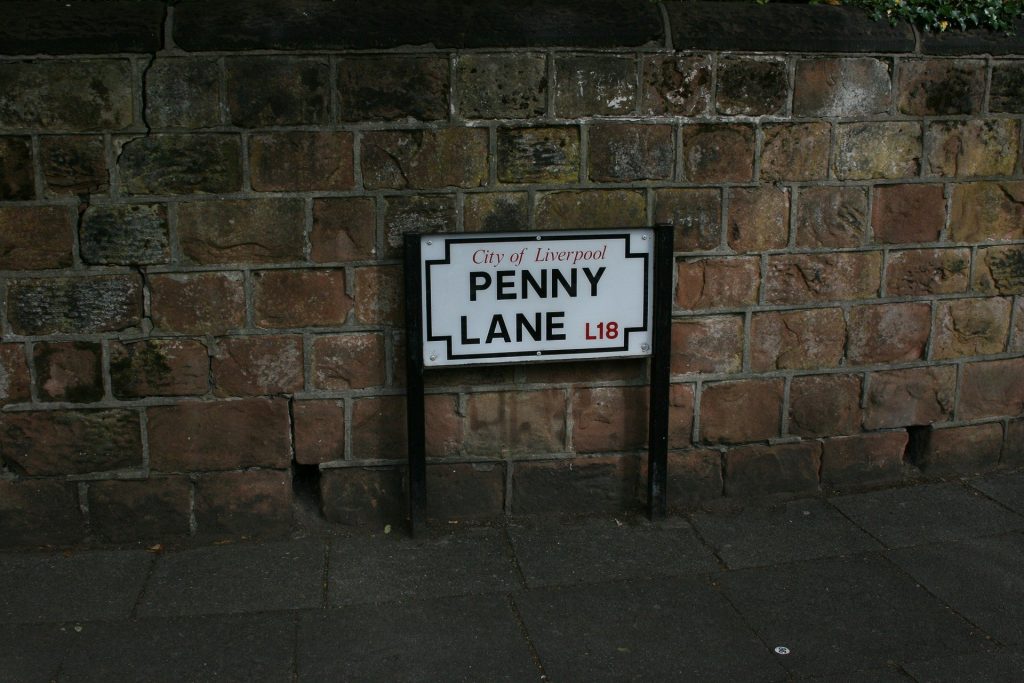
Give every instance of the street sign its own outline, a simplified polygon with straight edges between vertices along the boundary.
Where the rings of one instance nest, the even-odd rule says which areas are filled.
[[[650,355],[652,344],[653,230],[649,228],[629,229],[500,233],[420,236],[420,267],[422,280],[423,362],[425,367],[544,360],[561,360]]]

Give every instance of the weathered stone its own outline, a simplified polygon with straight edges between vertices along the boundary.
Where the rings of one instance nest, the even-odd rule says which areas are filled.
[[[162,48],[162,27],[166,10],[163,3],[153,0],[110,0],[100,3],[65,3],[58,7],[29,0],[5,1],[5,20],[0,32],[0,53],[34,55],[128,53],[153,53]]]
[[[431,492],[427,512],[428,518],[441,520],[478,522],[497,519],[504,513],[505,483],[504,465],[492,463],[474,463],[446,464],[428,465],[426,475],[427,490]]]
[[[720,247],[722,230],[721,221],[721,191],[716,189],[656,189],[655,194],[655,204],[654,213],[655,223],[670,223],[675,226],[674,248],[678,251],[710,251]]]
[[[730,449],[724,455],[724,492],[727,497],[752,497],[776,494],[808,494],[818,491],[818,475],[821,458],[821,444],[817,442],[802,442],[793,444],[759,445]]]
[[[865,189],[853,187],[825,186],[800,188],[797,200],[796,229],[796,244],[801,247],[820,248],[833,248],[856,247],[863,245],[867,236],[868,195]]]
[[[898,76],[898,108],[901,113],[914,116],[924,116],[958,114],[972,114],[981,111],[985,87],[985,62],[978,60],[905,59],[901,61]]]
[[[941,359],[1000,353],[1006,348],[1010,326],[1011,302],[1008,298],[992,298],[964,299],[938,302],[932,346],[932,358]]]
[[[130,61],[122,59],[88,60],[79,59],[6,62],[0,66],[0,128],[12,131],[44,131],[65,132],[122,130],[133,125],[132,75]]]
[[[216,59],[202,58],[198,59],[158,58],[146,69],[144,85],[146,94],[144,111],[147,124],[159,129],[194,129],[215,126],[221,123],[220,90],[220,70]]]
[[[337,390],[360,389],[382,385],[385,380],[385,355],[383,335],[375,333],[356,333],[352,334],[319,336],[313,339],[312,377],[317,389]]]
[[[79,232],[80,254],[83,261],[90,264],[132,265],[166,263],[170,258],[167,213],[166,206],[157,204],[131,204],[127,205],[96,205],[88,207],[82,216]]]
[[[930,333],[931,321],[931,306],[926,303],[896,303],[868,306],[858,306],[849,310],[849,338],[847,344],[847,361],[852,364],[896,363],[924,358]]]
[[[889,61],[873,58],[855,58],[803,59],[797,61],[793,105],[793,113],[797,116],[829,117],[875,116],[888,113],[891,101],[891,65]]]
[[[152,320],[155,327],[161,331],[199,334],[220,334],[242,327],[245,322],[245,298],[242,273],[192,273],[188,274],[155,274],[149,276],[148,281],[151,297]]]
[[[211,364],[211,375],[213,382],[213,393],[218,396],[251,396],[285,394],[292,394],[304,388],[302,338],[297,336],[282,336],[260,335],[247,337],[231,337],[218,340]]]
[[[953,476],[974,475],[993,470],[999,463],[1003,442],[1003,426],[998,423],[983,424],[930,430],[925,447],[915,454],[914,462],[929,476]]]
[[[91,529],[107,541],[116,542],[147,540],[164,540],[169,537],[186,536],[190,533],[191,484],[185,476],[144,480],[102,481],[91,483],[88,490],[88,506]]]
[[[312,261],[319,263],[372,259],[376,254],[376,223],[374,202],[372,198],[362,197],[351,197],[340,198],[316,198],[313,203],[313,224],[310,238]]]
[[[755,148],[754,132],[751,127],[744,125],[723,125],[704,124],[682,126],[682,160],[684,176],[687,181],[705,183],[730,182],[748,182],[752,180]]]
[[[547,88],[546,60],[543,54],[521,53],[510,54],[464,54],[459,57],[456,67],[456,86],[458,94],[458,112],[461,117],[473,119],[504,118],[527,118],[542,115],[545,110],[545,96]]]
[[[761,179],[765,181],[793,181],[825,179],[827,177],[830,139],[831,133],[829,125],[824,123],[785,123],[765,126],[761,154]]]
[[[789,210],[790,200],[789,189],[772,185],[767,185],[754,188],[731,188],[729,192],[730,200],[727,223],[728,228],[727,239],[730,248],[737,252],[758,252],[786,247],[789,239]]]
[[[823,443],[821,481],[824,487],[844,489],[899,483],[903,476],[903,457],[908,441],[908,433],[903,430],[826,439]]]
[[[109,176],[104,139],[100,136],[72,135],[74,136],[45,136],[40,138],[40,166],[47,196],[59,196],[106,193],[109,188]]]
[[[206,347],[199,341],[187,339],[149,339],[130,343],[110,342],[110,371],[112,394],[120,400],[153,396],[179,396],[204,394],[208,391],[209,359]]]
[[[0,200],[24,200],[34,198],[35,194],[31,144],[30,137],[0,137]]]
[[[329,64],[326,57],[306,58],[272,56],[228,58],[225,63],[225,95],[229,119],[232,124],[244,127],[257,127],[273,125],[308,125],[328,123],[330,94]]]
[[[403,475],[399,468],[378,468],[346,467],[342,469],[328,469],[321,474],[320,493],[324,516],[329,522],[360,527],[383,528],[387,524],[398,524],[405,516],[405,497],[403,493]]]
[[[120,330],[139,325],[142,314],[142,289],[139,275],[111,275],[40,280],[15,280],[8,283],[8,319],[15,334],[36,335],[60,333],[85,334]]]
[[[0,417],[0,458],[9,469],[27,476],[52,476],[106,471],[142,466],[142,448],[138,412],[126,410],[62,411],[3,413]]]
[[[674,322],[672,326],[671,370],[673,374],[736,372],[742,368],[743,338],[743,316],[733,316],[686,318]]]
[[[975,265],[974,278],[972,284],[972,289],[988,294],[1024,294],[1024,248],[1013,246],[992,247],[979,250]]]
[[[283,399],[252,398],[242,400],[209,402],[199,401],[147,408],[150,461],[153,470],[163,472],[187,472],[237,469],[247,467],[286,468],[292,459],[288,401]]]
[[[716,106],[718,113],[725,115],[741,115],[752,116],[775,115],[784,113],[788,102],[789,79],[787,63],[780,58],[767,58],[725,57],[718,63],[717,76],[718,84]]]
[[[1002,464],[1009,467],[1017,467],[1024,463],[1024,419],[1008,420],[1001,459]]]
[[[336,326],[344,323],[352,306],[352,300],[345,292],[345,270],[269,270],[256,272],[253,276],[253,290],[255,321],[257,326],[267,328],[282,328]]]
[[[843,356],[846,339],[846,327],[841,309],[827,308],[795,311],[757,313],[752,316],[750,339],[751,369],[758,372],[782,369],[806,369],[838,366]]]
[[[335,460],[341,460],[345,454],[345,411],[341,401],[333,400],[305,400],[293,402],[293,421],[295,457],[297,463],[308,465],[315,465]]]
[[[931,294],[947,294],[963,292],[967,290],[970,261],[970,251],[966,249],[915,249],[890,252],[886,272],[886,293],[893,296]]]
[[[743,307],[757,303],[760,279],[760,259],[756,257],[731,257],[727,258],[706,258],[677,262],[677,270],[675,304],[681,308],[690,310]]]
[[[638,502],[639,463],[635,456],[616,457],[592,457],[551,461],[528,461],[516,463],[512,476],[512,511],[514,515],[593,514],[612,514],[635,508]]]
[[[289,132],[258,134],[250,137],[250,161],[253,190],[260,191],[348,190],[354,188],[353,134],[346,132],[312,131],[293,131]]]
[[[488,131],[483,128],[449,128],[438,130],[392,131],[373,131],[365,133],[362,140],[363,185],[368,189],[413,189],[452,187],[472,188],[486,184],[488,177]]]
[[[303,199],[256,199],[252,200],[225,200],[181,203],[177,208],[177,228],[183,254],[190,262],[204,264],[247,263],[276,263],[303,260],[305,211]]]
[[[879,186],[874,189],[874,202],[872,212],[872,222],[875,241],[885,243],[925,243],[938,241],[946,220],[944,189],[941,185],[906,184]]]
[[[463,218],[465,232],[472,232],[522,230],[528,226],[529,198],[526,192],[504,192],[502,193],[478,193],[466,195],[464,199]]]
[[[241,472],[221,472],[202,475],[196,478],[195,508],[196,532],[200,536],[219,535],[236,536],[241,535],[262,537],[283,535],[291,530],[293,490],[290,474],[286,471],[274,470],[250,470]]]
[[[924,425],[952,418],[956,377],[956,368],[952,366],[937,366],[878,372],[869,374],[863,425],[867,430]]]
[[[619,116],[632,114],[636,106],[636,61],[630,57],[594,55],[555,56],[555,75],[554,104],[555,114],[561,118],[570,118],[596,116]]]
[[[351,440],[352,449],[350,457],[358,459],[396,459],[405,457],[407,453],[407,431],[404,396],[381,396],[377,397],[356,398],[352,403]]]
[[[972,242],[1015,240],[1024,238],[1024,182],[1017,182],[956,184],[953,188],[953,202],[950,220],[950,238],[955,241]]]
[[[1016,61],[1008,62],[995,62],[993,66],[990,89],[989,102],[989,111],[997,113],[1024,113],[1024,63]]]
[[[998,416],[1020,417],[1024,412],[1024,357],[1004,360],[969,363],[965,365],[958,407],[958,419],[970,420]]]
[[[411,118],[427,121],[447,118],[448,112],[449,72],[448,60],[445,56],[388,54],[379,56],[347,56],[337,61],[338,116],[343,121],[392,120]]]
[[[834,164],[834,173],[839,180],[857,180],[877,178],[902,178],[915,177],[919,175],[922,152],[922,141],[921,124],[914,122],[865,122],[859,123],[839,124],[836,129],[836,152]]]
[[[31,270],[69,267],[72,262],[72,212],[68,207],[56,206],[29,206],[8,205],[0,207],[0,270]]]
[[[0,406],[9,403],[14,403],[31,400],[31,395],[30,387],[31,381],[24,347],[20,344],[6,343],[0,345]]]
[[[565,451],[566,425],[566,407],[565,395],[560,389],[535,391],[470,393],[467,402],[467,431],[465,439],[466,454],[481,456],[494,457],[515,453],[560,452]]]
[[[355,269],[355,320],[365,324],[388,324],[399,326],[404,322],[405,297],[403,275],[403,268],[399,266],[368,266]]]
[[[576,182],[580,176],[579,129],[575,127],[561,126],[540,128],[503,128],[498,130],[497,157],[498,179],[505,183],[525,183],[532,182],[553,183]]]
[[[592,181],[603,182],[616,182],[651,179],[655,180],[671,178],[674,166],[675,151],[673,127],[665,125],[624,124],[596,124],[589,127],[589,176]]]
[[[573,404],[573,449],[579,453],[635,450],[647,446],[647,392],[642,387],[596,387],[575,389]]]
[[[642,191],[630,190],[584,190],[582,191],[565,191],[545,193],[539,196],[535,220],[537,229],[611,228],[616,227],[640,227],[646,225],[646,199]]]
[[[710,112],[712,97],[712,65],[709,57],[692,57],[655,55],[644,57],[642,64],[643,73],[640,110],[642,115],[702,116]]]
[[[235,192],[241,190],[242,180],[240,139],[236,135],[222,134],[174,135],[153,135],[124,142],[117,164],[123,190],[128,194],[151,195],[206,193],[211,194]]]
[[[43,544],[69,544],[79,542],[85,534],[85,525],[78,502],[77,483],[51,480],[28,479],[19,481],[0,480],[0,546],[25,546]]]
[[[788,433],[805,437],[823,437],[854,434],[860,431],[861,419],[860,399],[861,395],[861,378],[857,375],[813,375],[793,378],[790,389],[788,416]]]
[[[617,360],[595,360],[582,364],[574,361],[533,364],[522,364],[511,373],[509,366],[483,366],[471,369],[461,369],[454,372],[445,372],[445,376],[440,376],[438,384],[452,386],[459,385],[506,384],[514,382],[517,375],[521,375],[523,383],[576,384],[602,382],[627,382],[641,380],[646,377],[644,362],[637,363],[637,359],[619,359]],[[426,386],[430,386],[429,377],[436,373],[430,372]]]
[[[958,177],[1009,175],[1013,174],[1019,149],[1020,125],[1018,121],[989,119],[968,121],[931,123],[925,131],[925,144],[928,151],[928,170],[930,175]]]
[[[709,443],[737,443],[769,439],[780,435],[784,381],[780,379],[755,379],[712,383],[705,385],[701,397],[700,436],[702,441]]]
[[[687,384],[671,384],[669,388],[669,413],[668,448],[684,448],[689,446],[692,440],[695,406],[695,391],[693,385]]]
[[[851,253],[842,252],[817,255],[785,255],[769,257],[765,285],[766,302],[774,304],[794,304],[827,301],[850,300],[876,298],[880,285],[882,257],[879,252]]]
[[[388,197],[385,202],[384,221],[384,255],[393,259],[402,253],[405,232],[429,233],[454,231],[456,224],[456,213],[454,197],[450,195],[422,195],[412,196]]]
[[[1008,347],[1009,351],[1014,352],[1024,350],[1024,297],[1017,297],[1012,315],[1014,321],[1014,327],[1011,333],[1011,340]]]
[[[33,351],[33,359],[38,395],[41,401],[84,403],[94,402],[104,399],[104,390],[101,366],[102,352],[100,344],[96,342],[75,341],[77,342],[37,342]]]
[[[667,497],[669,510],[686,510],[722,496],[723,488],[721,455],[718,451],[710,449],[695,449],[683,452],[669,453],[667,467]],[[645,470],[640,477],[646,477]]]

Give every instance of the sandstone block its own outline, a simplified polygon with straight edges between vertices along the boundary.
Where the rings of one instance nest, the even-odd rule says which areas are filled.
[[[566,398],[563,391],[552,389],[539,391],[487,392],[470,394],[467,399],[467,431],[465,441],[466,453],[473,455],[495,457],[518,453],[561,452],[565,450],[566,430]]]
[[[311,247],[311,257],[314,262],[321,263],[372,259],[377,255],[376,242],[375,208],[373,199],[364,197],[342,198],[314,198],[313,207],[313,224],[310,237]]]
[[[77,342],[36,342],[33,351],[33,361],[37,386],[37,393],[41,401],[54,402],[88,403],[103,400],[104,390],[102,376],[102,349],[98,342],[75,341]]]
[[[624,456],[548,461],[529,461],[516,463],[512,477],[512,514],[542,515],[559,514],[612,514],[636,507],[638,502],[638,484],[639,464],[637,456]]]
[[[142,287],[139,275],[109,275],[51,279],[47,280],[13,280],[8,283],[8,319],[14,332],[23,335],[37,335],[61,333],[74,334],[87,334],[121,330],[139,325],[142,313]]]
[[[990,119],[952,122],[936,122],[929,125],[925,132],[925,143],[928,150],[928,171],[930,175],[954,177],[1013,175],[1019,148],[1020,126],[1019,121]]]
[[[131,139],[124,142],[117,160],[117,167],[124,193],[135,195],[174,195],[199,193],[212,194],[236,192],[242,189],[241,144],[239,136],[228,134],[163,134]]]
[[[864,244],[867,234],[868,200],[867,192],[863,188],[826,186],[801,188],[798,194],[796,220],[796,244],[801,247],[820,248],[840,248],[857,247]]]
[[[731,188],[727,223],[728,229],[727,237],[730,248],[738,252],[757,252],[786,247],[789,239],[789,215],[790,197],[788,188],[773,186],[763,186],[756,188]]]
[[[618,182],[653,179],[670,179],[673,173],[675,156],[674,129],[667,125],[620,124],[596,124],[589,127],[590,154],[589,159],[589,177],[594,182]]]
[[[79,232],[81,259],[89,264],[138,265],[166,263],[170,260],[170,251],[166,206],[157,204],[93,205],[84,211]]]
[[[784,60],[776,58],[754,57],[726,57],[720,60],[717,71],[718,85],[716,107],[719,114],[752,116],[779,115],[784,114],[788,100],[789,80],[788,67]]]
[[[456,88],[458,95],[458,113],[463,117],[473,119],[508,118],[527,118],[542,115],[545,110],[545,97],[547,89],[546,62],[545,55],[519,52],[514,54],[467,54],[460,56],[456,69]]]
[[[841,309],[834,308],[793,311],[755,313],[752,318],[750,338],[751,369],[758,372],[780,369],[805,369],[838,366],[843,357],[846,338],[846,327]]]
[[[1024,64],[1013,61],[1006,62],[994,62],[993,67],[989,99],[989,111],[1001,113],[1024,113]]]
[[[995,297],[991,298],[963,299],[937,302],[937,310],[931,356],[936,359],[942,359],[999,353],[1006,349],[1012,309],[1010,299]]]
[[[169,537],[186,536],[190,533],[191,484],[185,476],[144,480],[98,481],[90,484],[88,491],[89,514],[91,528],[105,540],[113,542],[129,542],[143,540],[163,540]]]
[[[363,184],[368,189],[388,189],[460,187],[468,188],[486,185],[488,177],[488,131],[483,128],[449,128],[430,131],[371,131],[363,134],[362,149]]]
[[[765,126],[761,155],[761,179],[765,181],[793,181],[825,179],[827,177],[830,139],[831,132],[828,123],[784,123]]]
[[[672,345],[671,370],[672,374],[737,372],[742,368],[743,317],[739,315],[695,318],[685,318],[674,322],[672,326]]]
[[[667,502],[670,510],[684,510],[693,508],[706,501],[717,499],[723,495],[723,488],[721,455],[718,451],[710,449],[694,449],[681,452],[670,452],[668,456],[667,473]],[[646,480],[646,469],[641,472],[641,482]]]
[[[440,55],[389,55],[345,56],[337,61],[338,116],[343,121],[390,120],[410,118],[426,121],[445,119],[448,114],[449,71],[447,58]]]
[[[861,379],[859,375],[811,375],[792,378],[788,412],[788,433],[804,437],[824,437],[855,434],[860,430],[861,418],[860,400],[861,396]]]
[[[669,391],[669,417],[668,440],[669,448],[686,448],[692,443],[695,402],[695,394],[693,385],[687,384],[671,384]]]
[[[850,253],[841,252],[828,254],[784,255],[769,257],[765,285],[765,302],[773,304],[794,304],[827,301],[869,299],[877,297],[881,275],[881,254],[876,252]]]
[[[760,260],[756,257],[709,257],[677,262],[675,305],[683,309],[694,310],[743,307],[757,303],[760,277]]]
[[[293,419],[295,458],[298,463],[306,465],[314,465],[335,460],[341,460],[345,454],[345,412],[342,403],[336,400],[303,400],[293,402]]]
[[[31,142],[29,137],[0,137],[0,200],[20,200],[33,199],[35,195]]]
[[[555,56],[555,74],[554,107],[556,115],[562,118],[598,116],[619,116],[632,114],[636,106],[636,64],[634,59],[627,57],[596,55]]]
[[[222,334],[231,330],[241,328],[245,323],[245,298],[242,273],[222,273],[155,274],[148,277],[151,300],[152,320],[155,327],[161,331],[191,334]]]
[[[734,448],[726,452],[724,458],[725,467],[724,486],[725,495],[729,497],[753,497],[777,494],[808,494],[818,491],[818,477],[822,448],[820,443],[810,441],[797,443],[772,445],[757,445]]]
[[[700,125],[687,125],[682,128],[682,154],[683,174],[686,180],[699,183],[748,182],[752,180],[755,145],[754,129],[745,125],[730,125],[702,124]]]
[[[215,126],[220,123],[221,115],[219,98],[220,84],[220,70],[215,58],[158,58],[146,69],[145,86],[145,118],[150,126],[160,129],[192,129]]]
[[[427,517],[439,520],[453,520],[477,522],[498,519],[505,511],[505,467],[501,464],[481,463],[439,464],[427,466],[426,483],[429,493]]]
[[[1013,246],[992,247],[979,250],[975,264],[975,270],[972,289],[989,294],[1024,294],[1024,248]]]
[[[326,57],[305,58],[250,56],[227,58],[225,62],[225,94],[229,119],[232,124],[243,127],[250,127],[324,124],[328,122],[330,93],[329,65]]]
[[[619,451],[632,450],[646,447],[648,414],[647,407],[647,391],[641,387],[596,387],[576,389],[573,398],[573,449],[580,453]]]
[[[297,336],[282,336],[260,335],[248,337],[228,337],[217,341],[216,350],[212,357],[211,370],[214,394],[218,396],[251,396],[281,394],[293,394],[304,387],[302,339]]]
[[[836,129],[836,151],[833,169],[836,177],[841,180],[858,180],[880,178],[910,178],[919,176],[922,153],[922,137],[921,124],[914,122],[864,122],[860,123],[839,124]]]
[[[1007,467],[1017,467],[1024,462],[1024,419],[1017,419],[1008,421],[1001,458],[1001,464]]]
[[[954,184],[952,210],[950,220],[950,239],[959,242],[979,242],[1009,240],[1018,240],[1024,238],[1024,182],[983,183]]]
[[[845,490],[871,486],[896,484],[903,479],[903,460],[909,436],[905,430],[898,430],[826,439],[823,443],[821,478],[822,485],[828,488]]]
[[[874,188],[874,203],[872,213],[872,222],[876,241],[886,243],[900,243],[933,242],[938,241],[945,222],[945,202],[943,185],[934,185],[907,184],[881,186]]]
[[[72,544],[81,540],[85,534],[85,523],[80,510],[77,491],[77,484],[53,480],[28,479],[19,481],[0,480],[0,546],[23,546],[43,544]]]
[[[891,65],[889,61],[875,58],[859,57],[852,58],[801,59],[797,60],[793,106],[794,114],[800,116],[842,117],[882,115],[888,112],[891,100]]]
[[[321,476],[321,494],[324,515],[328,521],[362,528],[369,527],[383,528],[385,524],[396,524],[405,518],[406,497],[403,493],[403,475],[399,468],[347,468],[325,470]]]
[[[454,197],[450,195],[421,195],[413,196],[388,197],[385,204],[384,219],[384,256],[395,259],[402,253],[404,234],[408,232],[433,233],[454,231],[456,223],[456,211]]]
[[[915,249],[909,250],[890,251],[886,272],[886,290],[888,294],[896,296],[930,294],[946,294],[963,292],[967,290],[970,261],[970,252],[966,249]]]
[[[352,300],[345,292],[345,274],[343,270],[266,270],[253,273],[253,293],[256,325],[263,328],[284,328],[337,326],[345,322],[352,307]]]
[[[498,130],[497,164],[499,180],[504,183],[532,183],[576,182],[580,176],[579,141],[579,129],[575,127],[562,126],[537,128],[503,128]]]
[[[345,132],[313,131],[290,131],[286,132],[257,134],[250,138],[249,158],[251,169],[253,189],[257,191],[324,191],[353,189],[355,183],[352,133]]]
[[[312,366],[313,380],[317,388],[332,390],[359,389],[385,384],[385,356],[383,336],[375,333],[356,333],[352,334],[319,336],[314,339]]]
[[[1004,360],[976,362],[966,364],[960,389],[960,399],[957,418],[968,420],[999,416],[1020,417],[1024,412],[1024,357]]]
[[[985,87],[985,63],[980,60],[909,59],[901,61],[898,76],[898,108],[901,113],[914,116],[925,116],[955,114],[971,114],[981,111]]]
[[[367,324],[381,324],[402,325],[404,320],[405,297],[404,292],[403,270],[401,266],[368,266],[355,269],[355,320]]]
[[[868,383],[864,418],[864,428],[869,430],[898,427],[925,425],[950,419],[952,415],[957,370],[951,366],[936,366],[870,373]]]
[[[222,472],[205,474],[196,478],[195,513],[197,534],[205,536],[214,535],[239,536],[276,536],[285,534],[291,529],[293,492],[291,478],[287,471],[273,470],[251,470],[240,472]]]
[[[0,207],[0,270],[31,270],[69,267],[72,263],[73,213],[65,206],[33,206],[5,205]]]
[[[305,219],[304,201],[300,199],[257,199],[253,200],[226,200],[182,203],[177,208],[179,237],[183,254],[191,262],[203,264],[248,263],[276,263],[302,260],[304,251],[303,227]]]
[[[609,228],[616,227],[640,227],[646,225],[646,199],[642,191],[634,190],[582,190],[551,192],[542,194],[538,196],[535,221],[537,229]]]
[[[40,138],[40,164],[46,196],[59,196],[106,193],[109,188],[109,173],[103,136],[67,135],[65,136],[45,136]]]
[[[1003,426],[999,423],[983,424],[937,429],[933,428],[929,433],[926,445],[921,453],[917,454],[915,462],[928,476],[954,476],[973,475],[993,470],[998,466],[1003,442]]]
[[[904,362],[924,358],[931,328],[931,306],[927,303],[904,303],[852,307],[849,314],[849,336],[847,344],[847,361],[852,364],[867,364]]]
[[[499,193],[478,193],[466,195],[464,199],[463,217],[464,229],[469,232],[506,231],[522,230],[529,224],[528,215],[529,195],[524,192],[501,192]]]
[[[23,345],[10,343],[0,344],[0,406],[8,404],[31,400],[30,375]]]
[[[0,128],[13,131],[46,131],[65,132],[122,130],[133,125],[132,75],[130,62],[125,59],[76,59],[6,62],[0,69]]]
[[[780,379],[753,379],[711,383],[704,386],[701,398],[700,431],[701,440],[708,443],[738,443],[763,440],[779,436],[781,425],[781,416],[784,382]]]
[[[119,399],[143,398],[150,396],[180,396],[205,394],[208,389],[209,359],[206,347],[200,341],[188,339],[149,339],[128,343],[112,341],[110,345],[110,370],[112,394]]]
[[[381,396],[354,399],[352,409],[351,438],[352,450],[351,457],[358,459],[399,459],[407,456],[407,428],[404,396]]]
[[[58,476],[108,471],[142,466],[142,448],[138,412],[128,410],[58,411],[5,413],[0,416],[0,458],[8,468],[26,476]]]
[[[678,56],[655,55],[643,57],[640,108],[642,115],[702,116],[710,112],[712,97],[712,68],[710,58],[703,56]]]
[[[656,189],[655,194],[655,206],[654,211],[655,223],[672,223],[675,227],[674,248],[678,251],[708,251],[716,249],[720,246],[722,233],[721,210],[722,199],[720,189]]]

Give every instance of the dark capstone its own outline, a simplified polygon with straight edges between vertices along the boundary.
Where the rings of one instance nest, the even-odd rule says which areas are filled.
[[[16,62],[0,64],[0,128],[31,131],[72,131],[119,130],[129,127],[133,121],[133,105],[130,62],[125,59]]]
[[[9,0],[3,3],[3,20],[0,24],[0,54],[72,54],[151,53],[162,48],[162,26],[166,10],[164,3],[154,0],[94,0],[89,2],[60,0]]]
[[[782,112],[786,105],[788,94],[788,71],[786,63],[780,60],[752,59],[732,59],[723,59],[718,68],[718,84],[717,107],[719,113],[729,115],[746,115],[753,116],[777,114]]]
[[[702,2],[689,1],[664,3],[670,19],[674,49],[681,50],[788,51],[797,52],[913,52],[915,45],[912,29],[905,23],[893,26],[884,21],[874,21],[860,9],[825,5],[787,4],[772,4],[768,7],[746,2]]]
[[[164,263],[170,258],[166,209],[163,205],[110,205],[89,207],[84,213],[79,234],[81,257],[86,263],[127,265]]]
[[[29,138],[13,137],[0,138],[0,200],[13,200],[32,199],[34,195],[34,184],[31,155],[31,147]]]
[[[241,57],[228,59],[225,68],[227,106],[231,123],[239,126],[254,127],[269,125],[319,124],[327,121],[330,95],[329,66],[326,59],[306,59],[271,57]]]
[[[421,120],[436,120],[446,118],[448,114],[449,69],[447,57],[430,55],[397,55],[348,57],[339,59],[337,66],[338,116],[342,121],[391,120],[409,117]]]
[[[112,275],[48,280],[13,280],[8,285],[8,318],[15,333],[22,335],[39,335],[59,333],[94,333],[119,330],[139,324],[142,312],[142,291],[140,279],[137,275]]]
[[[476,0],[472,2],[452,2],[448,0],[378,0],[374,2],[324,2],[320,0],[221,0],[217,2],[185,0],[175,7],[174,42],[185,50],[314,49],[374,49],[431,44],[439,48],[510,47],[601,47],[634,46],[664,42],[659,6],[647,0],[523,0],[511,4],[502,0]]]
[[[946,55],[987,54],[1001,55],[1006,54],[1018,55],[1024,52],[1024,19],[1017,19],[1009,34],[983,29],[973,29],[966,31],[950,31],[938,34],[927,32],[923,32],[922,51],[926,54]]]
[[[146,70],[144,86],[146,92],[145,115],[148,125],[158,128],[197,128],[217,125],[220,121],[219,91],[220,87],[220,71],[216,59],[158,59]]]
[[[175,194],[236,192],[241,189],[241,149],[239,137],[233,135],[202,134],[198,135],[157,135],[134,139],[125,143],[118,159],[118,167],[124,191],[129,194]]]
[[[40,163],[47,195],[69,195],[88,194],[105,192],[109,186],[109,182],[104,142],[102,136],[45,136],[40,139]]]
[[[989,108],[991,112],[1008,113],[1024,113],[1024,63],[1011,62],[1009,63],[996,63],[993,68],[991,84]]]

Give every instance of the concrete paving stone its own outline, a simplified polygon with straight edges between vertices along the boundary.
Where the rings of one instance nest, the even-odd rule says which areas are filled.
[[[357,605],[302,614],[299,624],[297,665],[298,681],[527,681],[540,679],[540,673],[533,660],[526,640],[514,617],[507,595],[486,595],[415,601],[384,606]]]
[[[1008,511],[979,493],[951,483],[915,486],[833,498],[829,501],[862,528],[891,548],[918,545],[941,541],[955,541],[985,535],[996,534],[1024,528],[1024,517]]]
[[[763,568],[732,571],[716,577],[721,589],[768,645],[789,647],[789,654],[780,658],[780,664],[798,675],[822,675],[885,667],[887,662],[979,651],[988,642],[986,638],[878,554],[864,556],[820,559]]]
[[[0,681],[24,683],[48,683],[55,679],[67,652],[76,635],[72,626],[68,624],[0,624]]]
[[[970,485],[1007,507],[1024,516],[1024,473],[1010,475],[1002,474],[969,481]]]
[[[743,568],[797,560],[852,554],[882,549],[877,542],[825,502],[817,500],[801,500],[770,507],[747,508],[733,513],[697,513],[692,518],[694,525],[705,540],[712,545],[730,568]]]
[[[159,558],[138,609],[138,616],[205,614],[251,612],[320,607],[323,597],[324,543],[319,540],[306,539],[297,541],[205,547],[166,553]]]
[[[533,589],[513,596],[550,681],[668,680],[777,681],[787,677],[774,655],[759,640],[722,595],[715,591],[704,577],[692,577]]]
[[[201,616],[109,622],[86,623],[67,657],[59,679],[63,683],[109,683],[113,681],[145,681],[149,683],[178,683],[184,681],[290,682],[293,676],[296,614],[291,613]]]
[[[711,572],[719,568],[717,560],[709,549],[700,542],[689,525],[684,520],[670,520],[665,523],[651,524],[644,521],[619,525],[613,518],[533,525],[517,524],[509,528],[514,550],[527,585],[531,587],[629,579]]]
[[[1024,677],[1024,651],[1002,649],[973,655],[964,655],[945,657],[924,662],[916,662],[902,666],[918,683],[961,683],[965,681],[975,681],[989,683],[1019,683]]]
[[[1004,644],[1024,644],[1024,534],[1015,534],[974,539],[960,543],[907,548],[889,552],[888,556],[931,592],[946,602],[962,615]]]
[[[461,530],[458,534],[441,534],[413,539],[402,535],[372,536],[337,538],[332,541],[329,564],[329,599],[331,605],[340,605],[428,598],[483,593],[506,593],[517,586],[512,557],[502,530],[491,528]]]
[[[128,617],[140,594],[153,559],[147,551],[89,551],[67,554],[0,554],[0,585],[17,589],[0,591],[0,623],[61,622],[89,619],[115,619]]]

